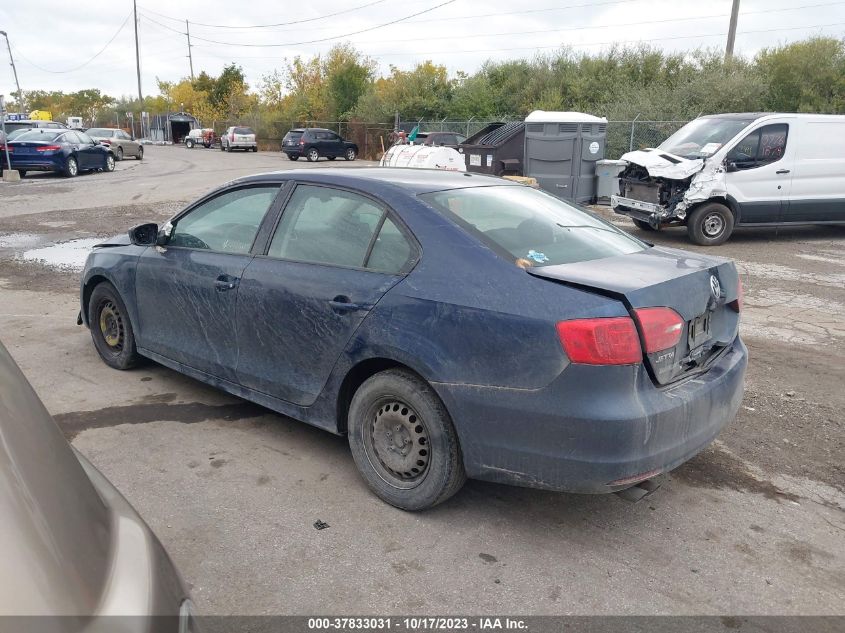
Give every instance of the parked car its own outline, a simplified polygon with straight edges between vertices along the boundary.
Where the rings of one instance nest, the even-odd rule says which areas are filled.
[[[197,145],[201,145],[206,148],[210,148],[214,143],[215,137],[213,129],[209,128],[194,128],[185,137],[184,142],[187,148],[191,149]]]
[[[458,133],[448,132],[419,132],[413,142],[418,145],[439,146],[445,146],[455,148],[466,140],[466,136]]]
[[[68,129],[67,126],[55,121],[33,120],[27,120],[18,119],[5,122],[5,133],[8,135],[17,130],[39,129]],[[2,128],[0,128],[0,143],[5,141],[3,134]]]
[[[246,151],[258,152],[256,134],[251,128],[240,126],[233,126],[228,128],[225,134],[221,138],[221,151],[230,151],[234,149],[242,149]]]
[[[642,230],[656,230],[662,225],[686,225],[690,240],[699,245],[719,245],[729,238],[735,226],[766,226],[790,224],[845,224],[845,115],[741,113],[704,116],[690,122],[655,149],[638,150],[621,156],[629,164],[620,177],[620,195],[610,198],[615,212],[631,217]]]
[[[29,171],[55,171],[71,178],[81,172],[98,170],[112,172],[115,167],[115,157],[110,147],[96,142],[85,133],[73,130],[33,129],[20,134],[0,147],[0,161],[5,164],[7,148],[12,168],[19,171],[22,178]]]
[[[585,493],[615,492],[674,468],[705,448],[735,415],[742,399],[747,353],[738,333],[742,288],[731,260],[652,246],[551,195],[510,181],[478,174],[380,167],[355,170],[292,170],[242,178],[209,193],[160,227],[147,223],[109,241],[89,255],[82,277],[80,322],[89,326],[95,348],[108,366],[126,370],[145,357],[258,404],[347,437],[356,463],[367,484],[386,502],[408,510],[426,509],[452,496],[468,477],[525,486]]]
[[[281,151],[287,155],[290,160],[297,160],[300,156],[304,156],[311,162],[316,162],[321,157],[325,157],[332,161],[341,156],[348,161],[356,160],[358,153],[358,145],[345,139],[330,130],[319,128],[291,129],[282,140]]]
[[[4,532],[0,544],[3,564],[0,568],[0,616],[77,616],[54,619],[45,629],[66,631],[115,630],[116,616],[132,616],[142,630],[160,630],[152,623],[161,623],[160,615],[173,617],[173,631],[191,630],[192,620],[192,607],[188,591],[159,540],[117,489],[80,453],[73,450],[5,348],[0,344],[0,508]],[[24,630],[44,630],[44,619],[37,626],[19,622],[14,628]],[[151,620],[142,626],[144,617]]]
[[[114,128],[92,128],[87,130],[87,134],[93,139],[101,143],[110,147],[115,155],[115,159],[119,161],[128,156],[134,157],[138,160],[142,160],[144,151],[143,146],[131,136],[122,129]]]

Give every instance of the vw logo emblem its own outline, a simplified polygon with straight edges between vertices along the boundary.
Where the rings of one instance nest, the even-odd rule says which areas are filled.
[[[710,280],[710,287],[711,293],[714,299],[719,299],[721,295],[721,289],[720,284],[717,278],[713,275],[711,275]]]

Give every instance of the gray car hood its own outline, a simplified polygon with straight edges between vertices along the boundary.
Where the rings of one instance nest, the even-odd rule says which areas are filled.
[[[0,588],[0,614],[87,614],[95,611],[107,577],[111,545],[109,511],[55,423],[4,347],[0,344],[0,518]]]

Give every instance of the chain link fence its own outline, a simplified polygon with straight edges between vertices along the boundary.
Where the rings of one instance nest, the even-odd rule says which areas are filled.
[[[609,121],[607,127],[606,158],[616,159],[628,151],[650,147],[656,147],[689,121],[651,121],[636,119],[630,121]]]
[[[488,120],[472,118],[468,120],[432,120],[400,121],[399,125],[399,129],[409,133],[418,124],[420,132],[450,132],[460,134],[468,138],[475,134],[488,125],[492,123],[501,122],[507,122],[516,119],[509,117],[493,119]]]

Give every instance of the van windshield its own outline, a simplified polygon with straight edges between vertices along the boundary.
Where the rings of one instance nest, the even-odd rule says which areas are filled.
[[[755,118],[740,119],[715,117],[703,117],[694,120],[684,126],[657,147],[661,150],[682,157],[692,159],[704,158],[715,153],[727,142],[753,122]]]
[[[480,240],[501,256],[522,268],[580,262],[638,252],[646,249],[647,245],[587,211],[565,202],[549,194],[525,186],[487,186],[448,190],[423,194],[419,197]]]

